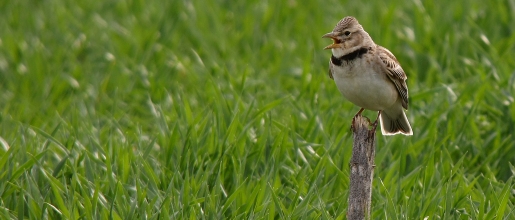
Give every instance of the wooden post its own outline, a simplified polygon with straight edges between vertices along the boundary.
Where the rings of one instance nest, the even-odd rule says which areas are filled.
[[[372,184],[374,168],[375,150],[375,127],[369,130],[370,121],[360,114],[354,117],[352,125],[353,135],[353,144],[352,155],[350,165],[350,183],[347,218],[353,220],[359,220],[370,219],[371,200],[372,190]]]

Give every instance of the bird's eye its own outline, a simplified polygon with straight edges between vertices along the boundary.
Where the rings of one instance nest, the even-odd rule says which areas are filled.
[[[345,31],[344,34],[346,36],[348,36],[352,33],[349,31]]]

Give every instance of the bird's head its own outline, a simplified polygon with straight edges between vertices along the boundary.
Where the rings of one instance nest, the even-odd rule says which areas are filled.
[[[351,49],[357,46],[369,46],[374,43],[371,38],[358,22],[356,18],[349,16],[339,21],[333,30],[333,31],[326,34],[321,37],[326,38],[331,38],[334,42],[323,49],[332,49],[333,53],[341,54],[347,54],[344,52],[348,49]]]

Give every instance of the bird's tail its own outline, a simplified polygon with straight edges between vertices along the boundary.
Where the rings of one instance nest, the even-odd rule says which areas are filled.
[[[404,111],[401,108],[400,111],[382,111],[380,116],[381,130],[383,135],[394,135],[396,134],[411,135],[413,134],[412,129]]]

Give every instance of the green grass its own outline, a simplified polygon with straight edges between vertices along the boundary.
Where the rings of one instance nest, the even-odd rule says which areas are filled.
[[[354,15],[378,44],[387,47],[397,56],[408,76],[410,108],[407,113],[415,132],[413,136],[378,137],[372,211],[373,219],[515,219],[515,103],[515,1],[376,1],[326,1],[322,2],[276,1],[104,1],[20,1],[0,2],[0,219],[345,219],[349,180],[349,168],[352,140],[349,130],[351,119],[358,108],[343,98],[326,74],[330,52],[322,49],[331,42],[322,38],[343,16]],[[376,114],[369,111],[365,114],[372,118]]]

